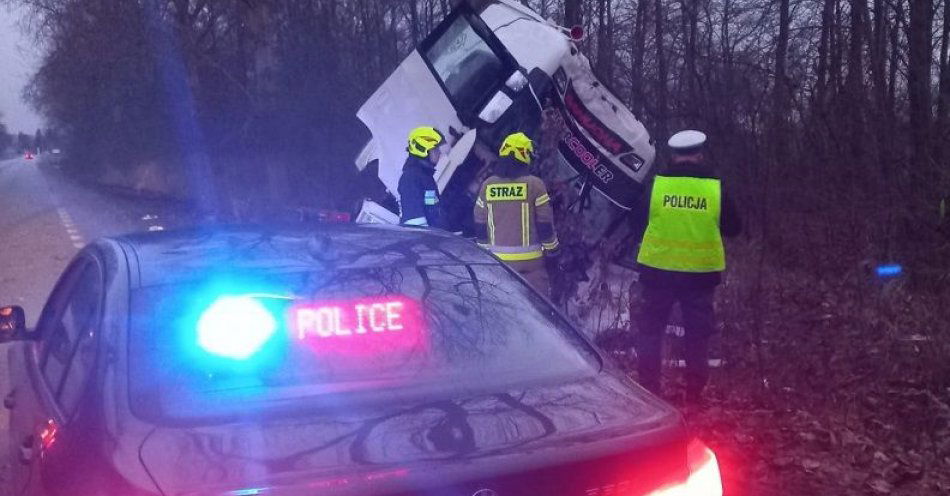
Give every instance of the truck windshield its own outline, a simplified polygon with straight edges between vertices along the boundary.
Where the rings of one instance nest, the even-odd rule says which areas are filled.
[[[489,94],[508,77],[504,62],[495,54],[487,43],[473,28],[466,16],[458,16],[442,34],[423,54],[442,82],[457,111],[475,113],[480,105],[489,98]]]

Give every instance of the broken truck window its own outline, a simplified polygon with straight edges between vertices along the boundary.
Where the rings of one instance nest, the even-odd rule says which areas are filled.
[[[473,112],[496,86],[499,82],[508,78],[502,60],[494,53],[486,42],[478,35],[464,16],[458,16],[452,24],[438,40],[426,51],[425,55],[450,97],[458,109]]]

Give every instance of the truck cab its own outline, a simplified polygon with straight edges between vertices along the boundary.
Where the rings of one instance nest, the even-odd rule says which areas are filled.
[[[452,149],[437,165],[436,178],[452,230],[465,231],[474,199],[471,192],[481,170],[493,160],[505,135],[522,130],[538,143],[545,133],[553,133],[557,151],[543,176],[571,184],[590,214],[592,237],[604,231],[614,217],[633,207],[640,195],[655,158],[655,148],[643,124],[594,74],[588,59],[577,48],[578,32],[561,27],[514,0],[461,2],[446,17],[393,72],[356,113],[373,135],[356,160],[357,169],[376,171],[384,188],[395,197],[406,153],[406,138],[410,130],[419,125],[434,126],[445,135]],[[364,222],[398,222],[398,213],[367,200],[356,220]]]

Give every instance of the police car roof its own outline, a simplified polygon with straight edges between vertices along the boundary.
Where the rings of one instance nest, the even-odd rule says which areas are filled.
[[[314,227],[219,226],[133,234],[118,239],[127,247],[137,271],[133,270],[133,286],[148,286],[195,280],[216,272],[294,272],[332,269],[368,267],[461,264],[494,264],[498,261],[471,242],[443,231],[380,225],[334,224]]]

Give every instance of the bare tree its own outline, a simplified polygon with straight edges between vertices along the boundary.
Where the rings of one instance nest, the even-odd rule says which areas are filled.
[[[635,17],[632,25],[631,62],[631,89],[630,94],[631,110],[637,115],[642,117],[644,105],[644,61],[646,38],[648,27],[647,11],[650,4],[649,0],[637,0]]]
[[[696,60],[697,56],[698,16],[698,0],[685,0],[681,1],[684,43],[683,55],[685,72],[683,76],[685,83],[684,87],[685,95],[685,107],[696,113],[698,109],[698,97],[696,87],[698,73]]]
[[[846,107],[849,118],[847,123],[849,131],[848,141],[850,147],[849,151],[856,165],[864,162],[864,151],[867,147],[863,142],[864,131],[866,118],[863,111],[866,105],[866,101],[864,77],[865,72],[864,59],[864,41],[867,0],[851,0],[850,5],[850,17],[851,17],[846,86]]]
[[[942,163],[947,156],[948,136],[950,136],[950,0],[944,0],[942,4],[943,16],[940,43],[940,51],[938,63],[939,69],[939,85],[936,123],[935,128],[936,132],[935,141],[935,158],[938,163]]]
[[[875,131],[878,153],[877,159],[881,174],[887,176],[893,144],[890,139],[893,134],[893,109],[889,107],[887,95],[887,76],[886,72],[887,54],[888,18],[884,0],[874,0],[873,7],[873,28],[870,43],[870,63],[873,93],[874,97],[874,112],[873,127]]]
[[[668,133],[667,114],[668,106],[667,102],[668,82],[668,73],[667,56],[665,52],[664,28],[665,24],[665,18],[663,4],[662,0],[654,0],[654,39],[656,59],[656,99],[655,118],[657,135],[664,138]]]
[[[564,0],[564,23],[566,26],[583,25],[582,4],[582,0]]]
[[[933,0],[909,0],[909,22],[907,26],[908,50],[908,88],[910,107],[910,128],[913,146],[912,155],[915,166],[929,171],[931,167],[929,151],[932,121],[931,96],[932,85],[931,80],[932,54],[932,23],[934,12]]]
[[[608,81],[612,81],[615,62],[614,51],[613,14],[612,0],[598,0],[597,56],[596,65],[597,72],[601,77]]]
[[[779,29],[775,52],[775,78],[773,90],[774,119],[775,133],[773,140],[776,164],[781,164],[787,159],[786,150],[784,146],[787,120],[790,105],[789,85],[787,69],[788,61],[788,51],[790,24],[790,0],[779,0]]]

